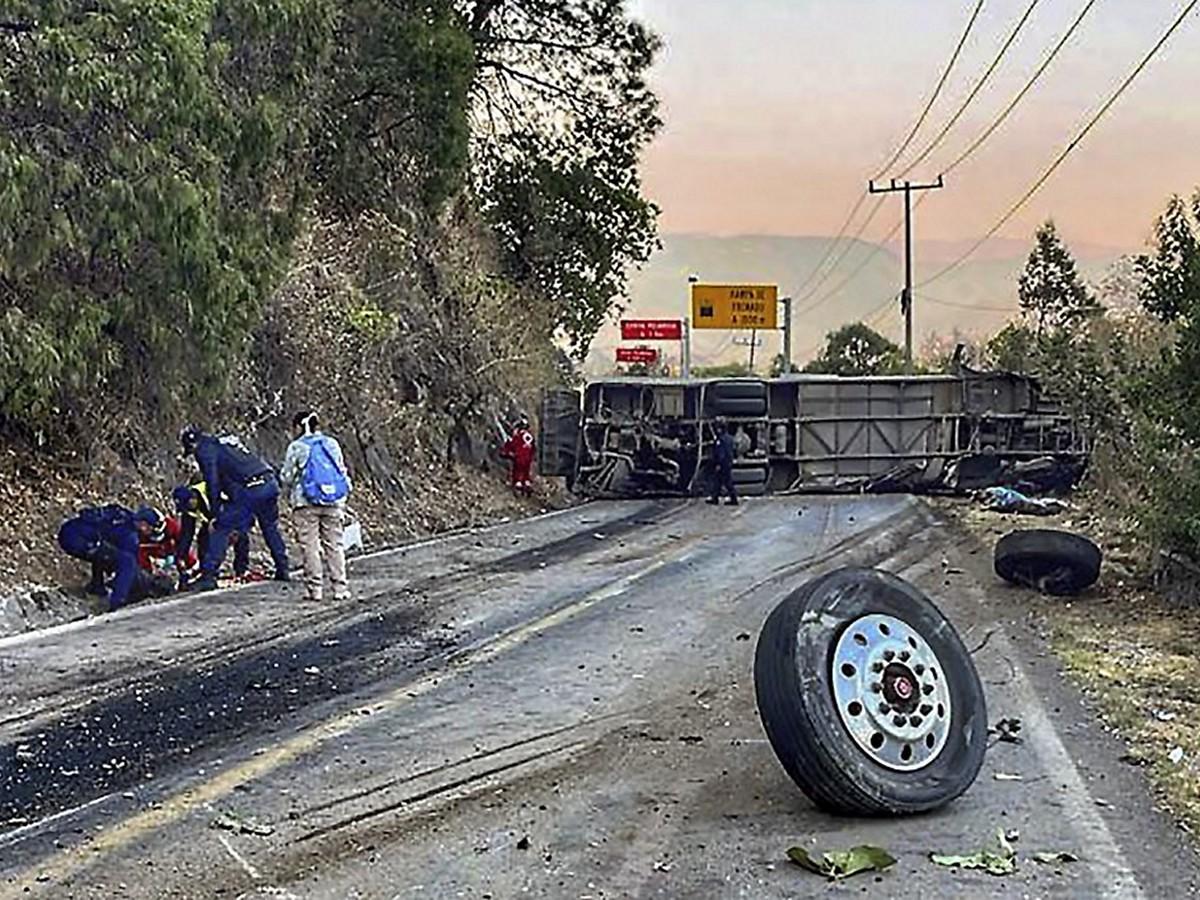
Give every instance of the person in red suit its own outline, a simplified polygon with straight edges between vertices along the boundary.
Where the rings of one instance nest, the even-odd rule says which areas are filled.
[[[532,493],[531,470],[535,454],[535,439],[529,428],[529,423],[526,418],[522,418],[501,451],[503,456],[512,460],[510,479],[513,490],[528,495]]]
[[[152,574],[156,574],[156,562],[172,561],[181,572],[188,572],[196,567],[197,559],[195,551],[189,548],[186,557],[178,560],[177,553],[182,527],[178,518],[164,515],[156,509],[144,506],[135,513],[134,520],[139,534],[138,555],[138,567],[144,571]]]

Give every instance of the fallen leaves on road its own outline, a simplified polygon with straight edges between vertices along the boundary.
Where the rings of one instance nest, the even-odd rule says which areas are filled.
[[[261,836],[267,836],[274,833],[274,827],[267,825],[261,824],[253,820],[243,818],[231,813],[219,813],[210,823],[210,828],[231,831],[237,833]]]
[[[1017,856],[1003,829],[997,829],[992,841],[975,853],[967,855],[943,854],[931,853],[930,858],[933,863],[943,866],[965,869],[981,869],[998,876],[1011,874],[1017,871]]]
[[[821,853],[816,860],[802,847],[792,847],[787,852],[789,859],[797,865],[817,874],[826,876],[832,880],[839,880],[867,871],[884,871],[896,863],[896,859],[880,847],[869,845],[860,845],[844,851],[833,851]]]

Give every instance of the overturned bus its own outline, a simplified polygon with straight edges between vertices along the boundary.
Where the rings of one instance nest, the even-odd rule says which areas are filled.
[[[750,495],[811,491],[957,491],[1032,478],[1065,483],[1077,481],[1087,462],[1087,442],[1070,416],[1029,377],[1010,373],[973,371],[964,367],[957,374],[886,377],[790,376],[774,379],[701,379],[613,378],[589,382],[582,391],[558,390],[545,394],[540,419],[539,464],[543,475],[564,476],[576,492],[592,496],[696,495],[707,490],[717,422],[725,422],[738,448],[734,477],[740,493]]]

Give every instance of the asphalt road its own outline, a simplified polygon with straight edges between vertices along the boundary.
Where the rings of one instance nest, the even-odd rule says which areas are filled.
[[[354,563],[355,600],[341,605],[305,605],[296,590],[266,585],[128,610],[90,622],[0,641],[0,897],[554,898],[871,896],[876,897],[1189,897],[1200,883],[1194,850],[1156,810],[1140,772],[1119,760],[1124,749],[1098,726],[1061,677],[1022,607],[1023,594],[990,576],[988,552],[907,497],[759,499],[733,510],[683,502],[608,503],[416,545]],[[874,565],[903,575],[934,597],[972,648],[988,693],[989,719],[1018,718],[1024,742],[993,744],[979,779],[965,797],[938,813],[907,819],[848,819],[817,812],[780,768],[759,725],[751,676],[755,638],[766,615],[783,597],[817,573],[848,564]],[[862,842],[886,847],[900,861],[889,872],[832,885],[786,862],[788,846],[839,850]],[[1019,832],[1020,870],[1006,878],[934,867],[929,852],[972,852],[999,828]],[[1048,867],[1030,861],[1034,850],[1076,853],[1081,861]]]

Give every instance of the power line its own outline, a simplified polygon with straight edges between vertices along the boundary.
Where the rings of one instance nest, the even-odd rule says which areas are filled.
[[[877,255],[884,250],[887,243],[898,233],[904,221],[901,217],[883,238],[873,246],[854,269],[832,288],[803,309],[795,311],[794,315],[807,314],[823,304],[838,293],[850,282],[856,278]],[[879,205],[883,205],[881,200]]]
[[[905,140],[876,176],[875,180],[882,180],[909,147],[926,120],[954,68],[982,10],[985,0],[977,0],[976,6],[958,43],[933,92],[920,115]]]
[[[1131,85],[1200,2],[1200,0],[1191,0],[1154,46],[1084,127],[1018,201],[977,241],[957,259],[917,286],[923,287],[938,280],[958,267],[969,258],[1004,226],[1043,186]]]
[[[944,300],[918,291],[915,295],[925,301],[945,307],[970,311],[1014,313],[1018,311],[1018,307],[1014,305],[1010,306],[975,305]]]
[[[1097,0],[1088,0],[1076,18],[1022,88],[991,123],[986,130],[943,170],[942,175],[948,175],[975,153],[1002,125],[1029,92],[1037,83],[1079,27]]]
[[[860,237],[882,204],[877,205],[849,241],[847,248],[808,293],[803,293],[839,247],[851,224],[867,199],[867,195],[863,193],[853,205],[834,238],[819,261],[800,286],[794,289],[793,293],[801,303],[822,284],[843,261],[856,240]],[[925,122],[956,64],[982,10],[985,0],[978,0],[966,27],[928,101],[906,138],[883,167],[877,178],[881,178],[900,158],[908,148]]]
[[[898,178],[904,178],[931,155],[941,144],[988,82],[1014,43],[1041,0],[1031,0],[1024,13],[1010,33],[997,54],[958,109],[941,130],[926,146],[918,156],[899,174]]]
[[[821,287],[837,270],[854,248],[856,243],[861,237],[884,205],[884,198],[880,198],[871,209],[867,217],[848,240],[843,249],[832,264],[824,274],[801,295],[799,291],[793,292],[797,295],[796,304],[802,304],[818,291]],[[865,193],[856,206],[860,207],[869,195]]]

